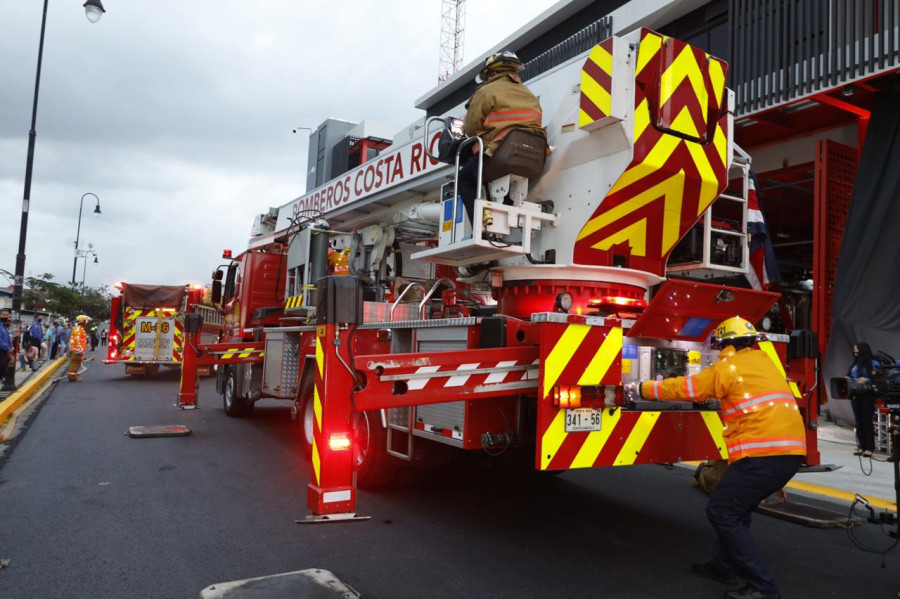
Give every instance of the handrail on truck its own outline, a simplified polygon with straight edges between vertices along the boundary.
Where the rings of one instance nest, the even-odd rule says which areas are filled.
[[[389,314],[389,322],[393,322],[393,314],[396,307],[406,294],[409,290],[415,287],[421,287],[423,292],[425,291],[424,284],[417,281],[415,281],[408,284],[392,304]]]
[[[441,284],[443,282],[449,283],[450,288],[455,290],[456,286],[452,280],[446,277],[442,277],[436,281],[432,288],[428,292],[419,305],[419,317],[424,320],[425,316],[425,307],[433,294]]]
[[[454,183],[454,198],[452,215],[451,238],[451,243],[456,243],[456,232],[455,225],[457,217],[457,207],[459,195],[458,184],[458,177],[460,166],[460,156],[463,149],[468,147],[475,142],[478,141],[478,169],[476,193],[475,200],[482,200],[484,144],[480,136],[476,136],[468,137],[461,142],[457,148],[455,160]],[[428,141],[428,136],[431,123],[437,121],[443,122],[445,117],[432,116],[426,120],[423,133],[423,147],[426,154],[433,160],[438,160],[437,156],[432,155],[429,150]],[[474,213],[472,217],[474,220]]]

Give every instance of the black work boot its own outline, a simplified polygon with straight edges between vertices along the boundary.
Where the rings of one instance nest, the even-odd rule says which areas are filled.
[[[724,569],[714,560],[703,564],[692,564],[690,568],[691,572],[699,576],[718,581],[727,585],[736,587],[745,583],[735,574]]]
[[[756,589],[748,584],[739,589],[728,591],[724,594],[724,599],[779,599],[781,598],[780,594],[767,594]]]

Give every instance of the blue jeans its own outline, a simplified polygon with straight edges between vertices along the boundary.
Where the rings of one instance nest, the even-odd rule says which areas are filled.
[[[714,551],[714,560],[722,571],[742,577],[752,587],[765,594],[778,595],[779,591],[774,579],[765,566],[751,538],[749,531],[752,512],[762,500],[782,488],[794,476],[802,462],[804,456],[771,456],[767,457],[745,458],[731,464],[711,497],[705,512],[717,535]]]

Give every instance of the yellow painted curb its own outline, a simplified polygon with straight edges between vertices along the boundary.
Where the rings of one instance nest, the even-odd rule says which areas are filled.
[[[844,500],[851,504],[855,499],[856,493],[816,484],[792,480],[785,487],[798,491],[825,496],[835,499]],[[886,499],[863,495],[872,507],[897,512],[897,506],[896,502]],[[695,467],[702,463],[701,461],[691,461],[689,462],[681,462]]]
[[[792,481],[787,484],[788,488],[804,492],[822,495],[837,499],[846,500],[849,504],[854,501],[856,494],[852,492],[836,489],[820,485],[798,481]],[[893,501],[885,499],[865,496],[861,494],[869,503],[874,508],[897,511],[897,504]]]
[[[16,409],[26,402],[56,371],[62,365],[68,360],[64,357],[60,357],[51,362],[48,362],[39,372],[36,376],[32,376],[28,381],[0,403],[0,426],[2,426]]]

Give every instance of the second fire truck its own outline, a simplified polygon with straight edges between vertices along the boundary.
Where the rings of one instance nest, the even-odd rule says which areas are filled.
[[[109,335],[106,364],[125,364],[126,374],[139,375],[155,375],[161,367],[181,367],[184,341],[184,315],[188,312],[202,313],[204,318],[203,330],[200,339],[203,343],[215,342],[219,337],[221,326],[221,313],[211,306],[203,305],[204,289],[198,286],[186,285],[156,285],[119,282],[114,285],[120,294],[112,298]]]

